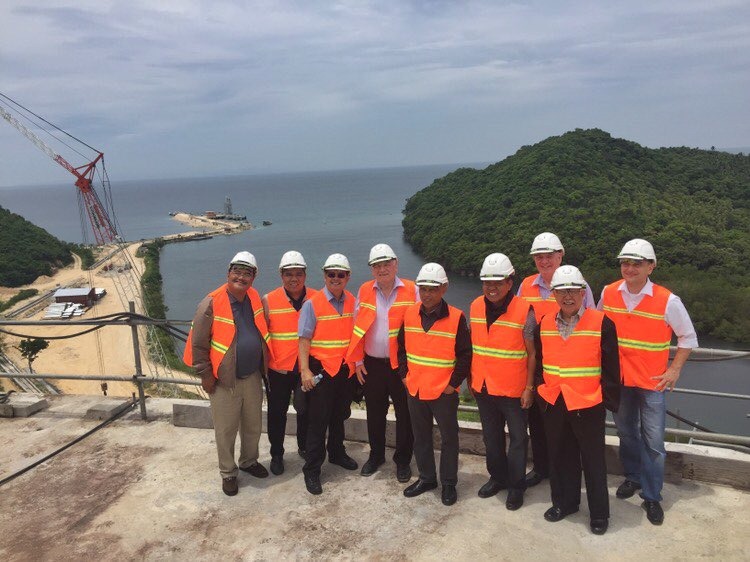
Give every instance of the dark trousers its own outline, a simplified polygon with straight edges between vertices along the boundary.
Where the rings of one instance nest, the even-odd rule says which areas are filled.
[[[367,374],[365,378],[364,393],[367,415],[368,438],[371,450],[370,457],[376,460],[385,460],[386,432],[386,419],[389,406],[389,395],[393,402],[396,419],[396,449],[393,456],[393,461],[398,465],[409,464],[412,458],[414,441],[406,395],[406,390],[397,370],[391,368],[390,359],[382,359],[365,356],[364,363]]]
[[[528,425],[533,459],[533,470],[546,478],[549,474],[549,459],[547,445],[547,441],[544,428],[544,420],[537,401],[543,399],[537,398],[528,410]]]
[[[269,389],[268,396],[267,429],[271,456],[284,456],[284,442],[287,418],[287,412],[292,394],[300,386],[300,376],[298,372],[280,373],[269,368],[267,376]],[[297,443],[300,450],[306,450],[307,414],[297,412]]]
[[[454,392],[449,395],[443,395],[433,400],[423,400],[408,395],[407,399],[414,437],[414,454],[421,481],[429,483],[437,483],[437,478],[433,442],[433,418],[437,423],[441,437],[440,482],[444,485],[456,485],[457,479],[459,445],[457,412],[459,400],[458,394]]]
[[[495,396],[484,393],[476,393],[475,397],[479,411],[486,452],[486,463],[488,472],[491,478],[502,485],[511,489],[526,490],[525,478],[528,438],[526,433],[527,423],[527,411],[521,408],[520,399],[503,396]],[[505,427],[507,422],[510,443],[506,455],[506,444]]]
[[[306,450],[306,462],[303,468],[303,474],[319,476],[322,465],[325,459],[326,449],[330,460],[345,454],[344,439],[344,422],[350,406],[350,395],[348,383],[348,368],[345,364],[335,376],[331,377],[324,373],[324,377],[312,390],[308,391]],[[314,373],[323,372],[319,369],[312,369]],[[326,432],[328,436],[326,447]],[[311,357],[311,368],[313,362]]]
[[[591,519],[604,519],[609,517],[609,505],[605,456],[605,409],[602,403],[587,409],[568,411],[561,393],[554,406],[549,405],[544,413],[544,420],[550,455],[550,479],[552,504],[566,510],[573,510],[579,508],[581,492],[581,468],[584,473],[589,510]]]

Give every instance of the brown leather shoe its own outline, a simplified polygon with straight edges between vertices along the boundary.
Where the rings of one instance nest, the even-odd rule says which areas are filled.
[[[237,495],[238,491],[238,483],[236,477],[222,478],[222,489],[224,493],[228,496],[233,496]]]
[[[266,478],[268,475],[268,471],[260,463],[256,462],[251,465],[247,467],[240,467],[240,471],[241,470],[257,478]]]

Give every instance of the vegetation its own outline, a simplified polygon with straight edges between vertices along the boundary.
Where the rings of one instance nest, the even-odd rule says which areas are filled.
[[[49,347],[49,344],[47,340],[40,338],[28,338],[20,341],[19,345],[17,347],[23,357],[27,360],[29,368],[29,372],[33,373],[32,365],[40,352]]]
[[[29,288],[20,290],[16,295],[12,297],[7,301],[0,301],[0,312],[9,309],[17,303],[32,297],[38,294],[38,289]]]
[[[92,248],[79,244],[70,243],[68,244],[70,251],[78,255],[81,259],[82,265],[81,264],[82,269],[87,270],[91,268],[95,262],[95,256]]]
[[[54,269],[68,265],[73,261],[68,244],[59,240],[41,228],[31,223],[19,215],[0,207],[0,262],[0,285],[8,287],[16,287],[33,282],[36,278],[42,275],[51,275]]]
[[[597,295],[605,284],[620,277],[615,257],[625,241],[637,237],[647,238],[656,249],[659,264],[651,278],[671,289],[684,300],[699,333],[730,341],[747,343],[750,339],[750,277],[746,265],[750,256],[750,157],[707,150],[677,148],[648,149],[630,141],[613,138],[603,130],[577,130],[524,147],[514,155],[483,170],[457,169],[408,199],[403,222],[405,237],[427,260],[440,262],[450,270],[471,275],[477,273],[486,254],[500,250],[511,258],[519,278],[535,272],[528,251],[533,238],[543,230],[558,233],[566,248],[565,262],[579,266]]]
[[[163,239],[158,238],[152,242],[143,244],[139,249],[138,254],[144,258],[144,273],[141,280],[144,304],[147,315],[153,318],[165,319],[168,308],[164,303],[162,291],[162,278],[159,267],[160,250],[166,243]],[[168,366],[172,369],[189,372],[189,370],[177,355],[174,341],[171,336],[161,329],[149,330],[149,338],[148,345],[150,350],[160,345]]]

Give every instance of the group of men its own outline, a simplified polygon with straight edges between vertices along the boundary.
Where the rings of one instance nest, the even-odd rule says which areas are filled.
[[[226,283],[208,295],[198,306],[185,352],[185,362],[195,367],[210,398],[223,492],[236,495],[238,469],[261,479],[269,474],[257,460],[261,425],[262,379],[268,394],[268,436],[271,448],[271,472],[283,474],[287,408],[293,395],[297,417],[297,442],[307,491],[322,494],[320,475],[324,460],[353,471],[359,464],[347,454],[344,444],[344,423],[349,414],[354,383],[363,386],[370,453],[360,473],[371,477],[386,461],[386,417],[392,400],[396,419],[395,475],[400,483],[412,480],[411,459],[414,455],[419,477],[402,492],[412,498],[441,486],[441,502],[450,506],[457,501],[459,389],[465,380],[476,400],[482,425],[489,479],[477,492],[484,499],[507,489],[506,508],[514,511],[522,507],[525,489],[549,477],[552,505],[543,516],[553,523],[579,510],[582,470],[585,480],[592,533],[603,534],[608,529],[609,509],[605,457],[605,408],[615,413],[625,478],[615,495],[627,499],[640,489],[649,522],[660,524],[665,453],[664,442],[665,413],[664,390],[672,389],[697,338],[681,299],[648,279],[657,262],[652,245],[642,239],[629,240],[618,255],[622,279],[605,287],[597,308],[591,290],[578,268],[562,264],[564,249],[557,235],[545,232],[535,238],[531,251],[538,273],[523,280],[514,294],[515,270],[508,256],[496,252],[486,257],[480,272],[483,293],[471,303],[469,324],[462,312],[445,301],[449,278],[440,264],[425,263],[414,282],[398,277],[398,257],[386,243],[373,246],[368,260],[373,279],[361,285],[356,297],[346,289],[352,271],[347,257],[334,253],[323,263],[323,289],[316,291],[306,286],[307,265],[299,251],[285,252],[279,266],[282,285],[261,298],[252,285],[258,269],[254,255],[240,251],[230,262]],[[433,451],[433,420],[438,424],[441,446],[439,474]],[[532,443],[533,469],[526,474],[528,427]],[[678,337],[678,352],[669,365],[669,346],[673,331]],[[238,430],[241,444],[238,462],[233,457]]]

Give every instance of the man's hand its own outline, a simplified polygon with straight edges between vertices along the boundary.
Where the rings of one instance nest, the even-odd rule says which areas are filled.
[[[209,373],[202,375],[201,380],[201,385],[204,391],[208,394],[213,394],[216,388],[217,380],[214,376],[213,373],[209,371]]]
[[[368,374],[366,369],[363,364],[357,364],[355,368],[355,372],[358,380],[361,385],[365,385],[365,378],[367,374]]]
[[[454,388],[448,384],[448,385],[444,390],[442,394],[448,395],[452,394],[456,392]]]
[[[672,392],[680,375],[680,370],[674,367],[673,363],[662,375],[651,377],[654,380],[660,381],[656,384],[655,390],[662,391],[668,389]]]
[[[313,378],[314,376],[312,372],[309,368],[303,368],[300,373],[301,383],[302,389],[307,392],[314,388]]]
[[[527,388],[522,392],[520,400],[522,409],[526,409],[530,408],[533,403],[533,391]]]

